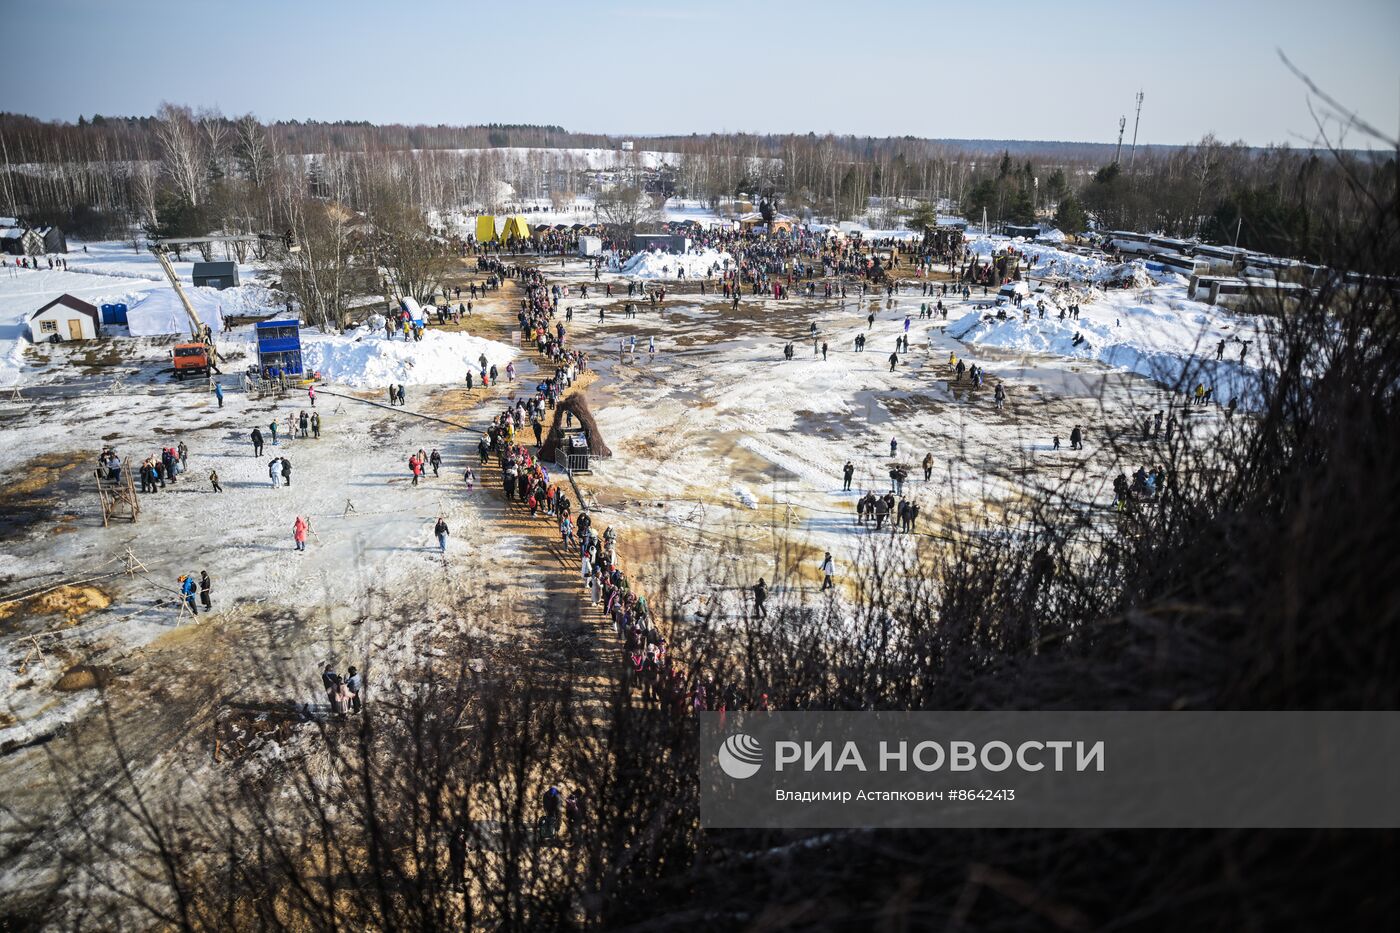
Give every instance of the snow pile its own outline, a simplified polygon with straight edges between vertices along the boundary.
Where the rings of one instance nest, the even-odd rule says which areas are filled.
[[[948,335],[972,345],[1036,354],[1094,360],[1115,368],[1133,372],[1170,386],[1185,381],[1202,381],[1215,388],[1216,397],[1221,403],[1233,395],[1247,395],[1246,383],[1254,368],[1239,363],[1239,340],[1251,342],[1250,363],[1257,366],[1267,334],[1260,329],[1259,319],[1223,313],[1218,309],[1185,299],[1179,287],[1171,286],[1107,293],[1081,305],[1081,318],[1060,320],[1052,301],[1043,320],[1032,310],[1029,322],[1018,309],[1007,308],[1005,320],[983,311],[972,311],[947,326]],[[1227,341],[1226,360],[1216,361],[1215,352],[1220,340]]]
[[[382,331],[363,326],[345,334],[324,335],[302,330],[303,363],[307,370],[318,372],[324,381],[354,388],[378,388],[390,384],[421,385],[463,382],[468,371],[477,372],[480,367],[479,357],[484,353],[489,364],[502,368],[516,356],[516,350],[508,345],[464,333],[427,329],[421,341],[385,338]]]
[[[731,254],[708,248],[700,251],[692,251],[681,254],[673,254],[657,251],[640,252],[631,257],[620,267],[621,274],[640,279],[676,279],[683,268],[686,278],[701,278],[716,274],[725,268],[726,264],[733,265]]]
[[[1156,284],[1142,261],[1135,260],[1115,265],[1104,265],[1091,276],[1090,281],[1110,287],[1140,289]]]
[[[705,201],[672,197],[666,201],[663,207],[664,218],[667,222],[694,221],[704,226],[732,226],[732,221],[720,219]]]
[[[1089,282],[1100,281],[1099,277],[1107,267],[1104,261],[1044,244],[1027,242],[1020,238],[1010,238],[998,235],[978,235],[968,241],[966,249],[985,261],[998,252],[1013,246],[1022,256],[1022,272],[1036,278],[1060,277],[1073,281]],[[1143,284],[1151,284],[1145,280]]]
[[[922,233],[902,228],[889,228],[877,227],[854,221],[840,221],[836,229],[844,236],[859,234],[865,241],[884,240],[915,241],[922,238]],[[813,229],[813,225],[808,224],[808,230]]]

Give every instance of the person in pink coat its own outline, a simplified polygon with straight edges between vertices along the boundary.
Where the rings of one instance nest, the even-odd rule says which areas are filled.
[[[306,538],[309,527],[307,520],[302,516],[297,516],[294,524],[293,533],[296,550],[301,551],[305,551],[306,547]]]

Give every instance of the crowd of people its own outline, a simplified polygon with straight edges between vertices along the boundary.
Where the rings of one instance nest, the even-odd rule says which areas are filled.
[[[345,719],[349,713],[360,713],[363,708],[364,681],[356,666],[349,666],[346,673],[342,675],[337,672],[334,665],[326,664],[322,674],[322,682],[332,715],[339,719]]]
[[[157,452],[147,456],[137,468],[137,477],[140,493],[155,493],[177,482],[177,478],[188,471],[188,448],[182,440],[175,445],[162,448]],[[104,446],[98,458],[98,476],[113,485],[124,482],[122,458],[112,446]],[[220,491],[217,475],[213,474],[213,485],[216,491]]]

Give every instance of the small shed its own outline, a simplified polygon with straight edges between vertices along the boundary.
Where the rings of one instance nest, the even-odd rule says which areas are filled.
[[[50,226],[29,228],[25,230],[21,239],[23,253],[30,256],[38,256],[53,253],[67,253],[66,238],[59,228]]]
[[[583,235],[578,238],[578,256],[586,258],[602,256],[602,241],[599,237],[588,235]]]
[[[193,285],[197,287],[208,287],[222,290],[240,285],[237,264],[231,261],[219,261],[217,262],[197,262],[193,263],[192,278]]]
[[[1003,234],[1009,237],[1022,237],[1029,240],[1039,236],[1042,231],[1041,227],[1037,225],[1022,225],[1007,223],[1003,225]]]
[[[23,237],[25,232],[22,228],[15,226],[0,227],[0,251],[6,254],[18,256],[24,254]]]
[[[94,306],[66,293],[31,313],[28,321],[31,340],[36,343],[55,340],[81,340],[94,339],[99,335],[100,323],[99,310]]]

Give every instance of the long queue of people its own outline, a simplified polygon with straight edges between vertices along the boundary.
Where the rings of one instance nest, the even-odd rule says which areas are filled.
[[[600,529],[587,509],[575,514],[572,498],[530,446],[515,442],[524,410],[518,402],[495,417],[479,445],[483,465],[494,456],[500,468],[502,488],[506,501],[540,519],[554,523],[561,548],[577,562],[580,584],[590,609],[609,622],[623,645],[622,673],[629,689],[640,695],[640,699],[677,714],[716,708],[737,708],[737,686],[721,691],[711,682],[691,682],[685,669],[674,663],[667,642],[644,596],[635,589],[617,559],[617,530],[610,526]]]
[[[553,522],[561,547],[578,561],[580,580],[591,608],[609,621],[623,644],[623,670],[629,688],[641,694],[641,698],[676,713],[739,708],[741,695],[736,684],[725,688],[690,676],[670,655],[667,642],[643,596],[635,590],[618,562],[616,529],[609,527],[599,530],[586,509],[575,516],[573,499],[539,455],[544,417],[587,366],[587,355],[568,346],[568,330],[556,319],[561,292],[547,286],[543,275],[536,269],[512,267],[502,272],[516,279],[525,290],[518,316],[522,331],[532,339],[539,354],[555,364],[554,374],[537,384],[533,396],[515,399],[492,419],[479,441],[478,452],[482,467],[494,457],[501,471],[501,488],[506,500],[537,519]],[[521,439],[527,424],[534,431],[534,450]],[[766,694],[754,703],[767,704]]]

